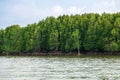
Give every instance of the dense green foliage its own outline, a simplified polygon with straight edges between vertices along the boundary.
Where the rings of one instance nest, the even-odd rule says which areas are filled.
[[[75,52],[84,51],[120,51],[120,13],[116,13],[112,14],[104,13],[101,15],[92,13],[86,14],[87,13],[80,15],[72,15],[70,16],[66,15],[60,16],[57,18],[53,17],[49,17],[44,20],[41,20],[39,23],[29,24],[25,27],[21,27],[18,25],[12,25],[3,30],[1,28],[0,33],[0,53],[5,54],[11,53],[34,52],[44,52],[55,51],[70,52],[77,51]]]

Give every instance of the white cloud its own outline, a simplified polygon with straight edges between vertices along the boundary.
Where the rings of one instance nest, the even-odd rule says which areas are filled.
[[[59,13],[63,12],[63,8],[60,6],[58,5],[54,7],[53,10],[54,12]]]
[[[71,6],[67,8],[63,8],[62,6],[59,5],[55,6],[54,6],[52,10],[50,8],[49,11],[51,13],[50,17],[51,15],[56,17],[60,15],[67,14],[69,15],[74,14],[79,14],[83,13],[84,9],[85,8],[80,8],[75,6]],[[46,17],[48,15],[47,13]],[[45,12],[46,12],[46,11],[45,10]]]
[[[68,9],[67,10],[68,14],[79,14],[83,13],[84,9],[84,8],[85,7],[81,8],[75,6],[73,6]]]
[[[72,13],[76,13],[78,11],[77,7],[73,6],[69,8],[68,11],[68,12]]]

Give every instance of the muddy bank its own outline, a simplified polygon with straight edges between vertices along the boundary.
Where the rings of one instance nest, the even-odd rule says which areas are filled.
[[[10,56],[8,55],[13,56],[78,56],[78,53],[76,52],[45,52],[47,53],[43,52],[33,52],[31,53],[4,53],[0,54],[0,56],[7,56],[5,55]],[[120,52],[94,52],[92,51],[88,52],[90,51],[86,51],[84,52],[80,52],[80,55],[120,55]]]

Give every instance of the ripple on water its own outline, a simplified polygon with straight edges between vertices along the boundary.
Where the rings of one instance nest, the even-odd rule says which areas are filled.
[[[52,58],[46,57],[0,57],[0,80],[64,80],[62,79],[67,80],[119,80],[120,78],[120,59],[118,58],[91,58],[87,57],[85,58],[81,58],[75,57],[77,58],[72,58],[66,57],[68,58],[62,57],[50,57]]]

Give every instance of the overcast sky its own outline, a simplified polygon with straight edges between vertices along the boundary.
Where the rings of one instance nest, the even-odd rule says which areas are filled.
[[[96,13],[101,13],[105,12],[112,13],[119,12],[120,10],[120,0],[0,0],[0,28],[4,28],[13,24],[18,24],[22,26],[26,26],[27,24],[37,22],[41,20],[42,19],[46,18],[48,16],[54,16],[56,17],[60,15],[67,14],[81,14],[86,12],[87,13],[93,12]]]

